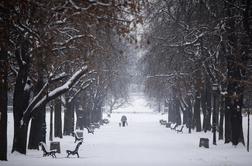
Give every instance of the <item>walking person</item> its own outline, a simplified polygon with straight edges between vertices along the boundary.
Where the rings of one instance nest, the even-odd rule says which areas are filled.
[[[127,123],[127,118],[124,114],[121,118],[121,121],[122,127],[125,127]]]

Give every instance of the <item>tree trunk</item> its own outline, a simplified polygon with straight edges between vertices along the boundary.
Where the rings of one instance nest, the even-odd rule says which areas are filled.
[[[42,142],[46,142],[46,120],[45,122],[46,109],[44,105],[41,105],[38,109],[37,107],[38,111],[37,114],[33,116],[31,122],[30,133],[29,140],[28,149],[35,149],[39,150],[39,143]],[[35,94],[39,93],[39,92],[43,86],[43,80],[44,79],[40,78],[35,88]]]
[[[12,154],[15,150],[16,151],[22,154],[26,154],[27,139],[28,123],[30,122],[26,122],[22,125],[18,125],[20,126],[16,127],[16,131],[14,128],[14,138],[13,143]]]
[[[194,125],[196,128],[196,132],[200,132],[201,130],[201,121],[200,112],[201,114],[200,107],[200,94],[198,90],[196,93],[195,99],[194,110],[194,116],[193,114],[194,118],[193,116]]]
[[[216,89],[216,91],[213,91],[213,110],[212,123],[213,139],[213,144],[216,145],[217,145],[216,140],[217,136],[216,138],[216,133],[218,129],[217,129],[219,125],[219,119],[218,121],[219,115],[218,117],[219,111],[219,93]]]
[[[218,92],[216,95],[216,127],[220,126],[219,125],[219,121],[220,107],[220,96]]]
[[[0,105],[0,160],[8,161],[7,160],[7,113],[8,109],[7,105],[8,105],[7,101],[8,87],[7,77],[8,73],[8,65],[7,56],[7,52],[3,50],[1,50],[0,53],[0,102],[1,100]]]
[[[97,100],[93,100],[94,103],[93,104],[92,109],[90,113],[91,120],[90,118],[92,124],[93,123],[95,122],[95,123],[99,122],[98,118],[99,120],[99,110],[98,105],[99,105]]]
[[[186,102],[186,106],[187,104],[186,109],[184,112],[186,115],[186,128],[187,126],[189,130],[187,131],[190,133],[191,133],[192,123],[192,104],[189,96],[187,96],[185,100]]]
[[[231,127],[231,141],[233,145],[237,145],[240,142],[244,144],[244,140],[242,126],[242,117],[241,113],[242,105],[242,100],[243,86],[240,81],[242,81],[243,77],[244,74],[245,76],[246,69],[242,66],[246,66],[247,61],[246,57],[243,53],[244,51],[247,55],[249,53],[245,51],[246,49],[245,48],[240,46],[242,45],[241,40],[244,40],[240,34],[233,32],[237,31],[237,21],[234,17],[234,19],[231,19],[227,20],[226,25],[228,27],[226,31],[227,31],[227,35],[228,43],[226,54],[227,60],[227,67],[228,89],[227,87],[228,96],[230,99],[229,105],[228,105],[230,113],[230,117],[230,121]],[[225,4],[226,10],[225,9],[226,15],[227,17],[231,18],[235,16],[236,14],[232,7],[226,2]],[[229,3],[233,3],[233,1],[229,0],[228,1]]]
[[[207,108],[207,91],[205,85],[203,89],[201,92],[201,103],[203,115],[203,128],[204,132],[207,132],[207,128],[208,124],[206,123],[208,123],[207,119],[208,115]]]
[[[90,114],[91,114],[90,110],[84,110],[83,113],[83,125],[85,128],[89,126],[90,126],[91,121],[90,120]]]
[[[94,110],[90,113],[93,113],[92,118],[93,116],[93,122],[97,122],[96,123],[100,122],[100,121],[102,118],[102,108],[101,110],[102,105],[101,101],[97,101],[96,103],[95,101]]]
[[[28,61],[26,56],[21,58],[27,63],[21,65],[20,62],[19,65],[20,68],[16,80],[15,88],[14,89],[13,106],[14,126],[14,134],[12,152],[16,151],[22,154],[26,154],[27,138],[27,129],[29,121],[29,119],[27,119],[22,125],[21,120],[23,116],[23,113],[27,107],[29,103],[30,93],[29,89],[25,89],[25,85],[27,84],[31,84],[27,80],[27,78],[29,70],[29,59]],[[16,55],[17,59],[24,55],[26,51],[21,46],[21,51],[17,50]]]
[[[196,132],[200,132],[201,130],[201,105],[200,107],[201,99],[202,84],[201,77],[201,71],[199,66],[198,69],[195,74],[195,82],[194,84],[196,92],[195,97],[194,109],[193,120],[193,127],[196,127]]]
[[[76,119],[77,117],[76,122],[76,129],[78,129],[83,130],[84,128],[84,112],[83,108],[80,104],[79,101],[77,106],[76,104]]]
[[[175,112],[175,118],[176,124],[181,125],[181,116],[180,107],[180,103],[178,102],[180,102],[178,98],[175,98],[175,103],[174,101],[175,105],[174,112],[175,110],[174,114]]]
[[[168,115],[168,122],[170,122],[174,123],[175,121],[174,115],[173,112],[173,104],[170,100],[169,104]]]
[[[246,2],[244,2],[246,7],[245,6],[244,17],[243,22],[245,30],[246,30],[248,36],[250,41],[252,42],[252,20],[251,22],[252,5],[251,0],[246,0]]]
[[[188,125],[188,119],[189,117],[188,112],[188,108],[185,108],[184,112],[183,113],[183,125],[189,126]]]
[[[54,109],[55,107],[54,120],[54,136],[57,137],[61,138],[63,137],[62,134],[62,123],[61,110],[62,112],[61,107],[61,100],[60,98],[56,98],[55,100],[55,104]]]
[[[221,95],[221,99],[220,110],[220,116],[219,131],[219,140],[223,140],[223,125],[224,115],[225,103],[225,99],[223,95]]]
[[[207,131],[211,131],[212,127],[211,126],[211,115],[212,99],[211,90],[210,86],[211,87],[209,78],[207,78],[206,83],[206,107],[207,105],[206,113],[206,119],[205,126]]]
[[[236,100],[234,104],[235,107],[236,108],[232,109],[231,114],[231,122],[232,138],[231,136],[232,140],[232,144],[234,145],[238,145],[236,144],[241,143],[244,145],[245,145],[243,133],[242,122],[242,97],[240,97],[237,102]]]
[[[242,110],[241,112],[242,106],[242,89],[239,84],[235,81],[235,82],[230,81],[228,84],[228,88],[227,91],[229,96],[225,99],[229,102],[225,103],[227,104],[227,110],[225,114],[225,125],[227,132],[228,133],[225,132],[225,144],[231,141],[233,145],[237,145],[240,142],[244,144],[244,140],[242,126]],[[240,80],[240,74],[241,74],[239,69],[236,69],[239,67],[233,67],[236,66],[234,63],[227,65],[229,66],[228,71],[229,78],[233,78],[235,80]]]
[[[77,119],[76,120],[76,129],[78,129],[83,130],[85,126],[84,125],[84,115],[83,110],[77,110],[79,111],[76,110]]]
[[[46,128],[45,115],[46,111],[45,106],[40,106],[42,107],[36,108],[38,109],[38,113],[33,117],[32,116],[31,124],[29,140],[28,149],[35,149],[39,150],[39,143],[42,142],[46,142]]]
[[[192,118],[193,120],[192,113],[192,107],[189,107],[189,119],[188,124],[189,128],[188,126],[189,130],[188,132],[191,133],[192,125]]]
[[[52,104],[50,104],[50,123],[49,121],[50,125],[50,130],[49,137],[49,141],[53,141],[53,113],[54,109]]]
[[[217,121],[217,92],[213,92],[213,108],[212,125],[213,139],[213,145],[217,145],[216,142],[216,135]]]
[[[161,110],[161,102],[159,98],[158,100],[158,111],[160,114]]]
[[[23,118],[23,113],[24,109],[28,106],[29,98],[29,92],[23,92],[22,94],[22,90],[17,90],[20,88],[17,84],[19,83],[16,83],[14,94],[13,108],[14,120],[14,137],[13,141],[12,154],[15,150],[16,151],[22,154],[26,154],[27,138],[27,133],[29,121],[28,120],[22,123],[21,122],[22,116]],[[23,97],[20,97],[21,96]]]
[[[74,131],[74,103],[73,101],[69,102],[69,100],[68,102],[69,98],[66,98],[66,106],[64,116],[64,130],[63,135],[71,135]]]
[[[98,107],[95,107],[94,111],[92,111],[93,115],[92,114],[93,120],[93,122],[98,123],[99,122],[99,118],[100,114],[99,116],[100,112],[100,111]]]
[[[225,143],[229,143],[231,140],[231,118],[230,114],[231,116],[231,111],[230,98],[227,96],[226,95],[225,102]]]
[[[76,113],[76,129],[78,129],[83,130],[84,128],[84,112],[83,107],[80,102],[81,98],[79,97],[76,98],[75,106],[76,110],[75,109]]]

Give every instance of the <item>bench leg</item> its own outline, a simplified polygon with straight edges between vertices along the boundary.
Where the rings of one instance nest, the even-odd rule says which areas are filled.
[[[69,158],[70,153],[67,152],[67,158]]]
[[[56,154],[54,153],[51,155],[55,158],[56,158]]]

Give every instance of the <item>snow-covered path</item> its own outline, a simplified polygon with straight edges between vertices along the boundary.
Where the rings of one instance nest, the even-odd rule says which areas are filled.
[[[212,133],[196,133],[190,134],[185,130],[183,134],[172,131],[159,124],[159,119],[166,118],[162,115],[153,113],[124,113],[128,118],[129,125],[125,128],[119,127],[118,123],[122,115],[121,113],[114,113],[110,119],[110,123],[96,130],[94,135],[84,132],[84,143],[80,148],[80,158],[72,157],[67,159],[66,156],[65,149],[74,149],[74,138],[70,136],[64,137],[64,139],[60,140],[62,153],[57,155],[56,159],[49,157],[42,157],[42,152],[29,150],[27,155],[25,156],[17,154],[8,154],[9,162],[0,162],[0,166],[9,166],[32,165],[36,166],[49,165],[72,166],[70,165],[101,166],[165,166],[169,165],[174,166],[178,165],[187,166],[193,165],[194,166],[211,165],[229,166],[244,165],[248,166],[252,164],[252,152],[247,153],[245,148],[241,145],[235,148],[231,145],[224,145],[223,142],[218,141],[218,146],[211,145]],[[199,148],[198,145],[200,137],[206,137],[210,139],[210,149]],[[12,144],[9,141],[9,146]]]
[[[148,165],[152,166],[155,165],[159,166],[164,165],[200,165],[198,166],[207,165],[251,165],[252,163],[251,153],[247,153],[244,147],[242,146],[235,148],[230,145],[223,145],[223,141],[218,143],[221,144],[216,147],[212,146],[211,143],[212,134],[196,133],[189,135],[186,130],[184,134],[174,132],[162,126],[158,122],[161,117],[159,114],[152,114],[126,114],[129,120],[129,126],[124,128],[118,127],[118,122],[122,114],[113,114],[112,120],[111,124],[102,128],[101,131],[97,131],[95,138],[87,137],[87,144],[83,153],[86,158],[85,162],[89,165],[105,165],[109,166],[118,165],[123,165],[127,166],[131,165],[144,166]],[[206,137],[210,139],[210,149],[199,148],[198,145],[200,137]]]
[[[167,154],[166,149],[173,147],[168,147],[163,143],[169,141],[173,141],[159,135],[162,129],[163,128],[157,128],[158,123],[158,116],[151,114],[125,114],[128,118],[129,125],[126,127],[119,127],[118,123],[122,114],[113,114],[112,120],[111,124],[102,128],[100,132],[98,130],[96,135],[98,139],[90,138],[89,142],[94,142],[91,144],[87,145],[85,155],[90,157],[88,163],[92,163],[94,165],[99,165],[100,162],[106,165],[151,165],[156,164],[161,165],[161,163],[167,163]],[[90,156],[95,156],[96,158],[94,161]],[[95,150],[91,149],[98,148]]]

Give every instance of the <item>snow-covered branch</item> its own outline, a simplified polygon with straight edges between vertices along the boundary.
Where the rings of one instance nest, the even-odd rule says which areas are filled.
[[[173,44],[165,45],[167,47],[183,47],[192,45],[197,43],[201,37],[202,38],[206,33],[207,32],[204,32],[200,33],[200,34],[196,36],[194,40],[185,42],[181,42],[177,44]]]
[[[188,73],[174,73],[170,74],[164,74],[150,75],[145,78],[149,78],[162,77],[173,77],[177,75],[184,76],[184,75],[188,75]]]
[[[53,99],[56,98],[61,95],[68,91],[80,78],[88,72],[88,68],[86,65],[80,69],[73,74],[72,76],[66,83],[59,87],[55,89],[48,93],[44,96],[39,99],[34,98],[36,99],[36,102],[31,102],[30,106],[28,107],[27,108],[23,115],[23,117],[21,121],[26,122],[28,121],[30,116],[39,106],[44,105]]]
[[[78,95],[79,93],[80,95],[80,91],[81,92],[87,88],[92,84],[93,80],[94,79],[89,79],[85,81],[80,85],[80,88],[72,95],[73,96],[69,98],[71,99],[68,100],[69,103],[73,101],[72,100],[76,98]]]
[[[68,76],[68,74],[64,72],[62,72],[62,73],[54,77],[52,77],[50,82],[54,82],[60,80],[61,80],[66,77]]]
[[[79,7],[73,0],[69,0],[70,4],[77,10],[87,10],[93,5],[91,4],[90,4],[86,7]]]
[[[35,97],[34,96],[32,100],[23,114],[25,114],[23,115],[27,114],[27,111],[29,111],[34,108],[34,107],[42,98],[45,92],[48,88],[50,84],[51,83],[59,80],[66,77],[66,75],[65,72],[62,73],[56,77],[55,76],[54,78],[52,73],[48,80],[41,89],[38,94]]]
[[[97,5],[108,7],[112,5],[112,3],[110,2],[107,3],[101,2],[97,0],[89,0],[89,3],[87,7],[81,7],[77,5],[74,1],[75,0],[69,0],[69,2],[76,10],[80,10],[85,11],[92,7],[92,6]]]
[[[54,42],[53,44],[60,46],[64,46],[68,44],[74,40],[81,38],[82,38],[86,35],[75,35],[77,36],[73,36],[66,40],[67,41],[61,42]]]

